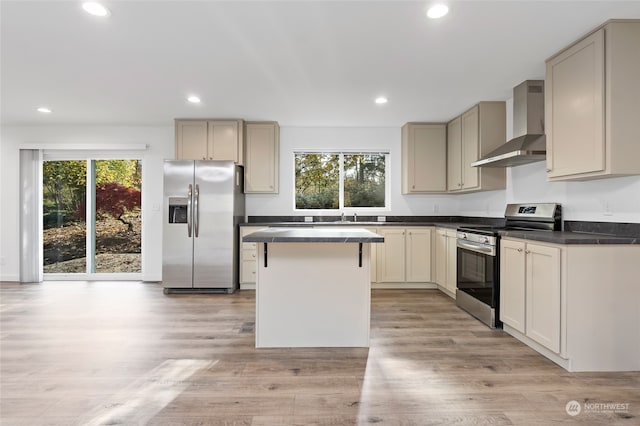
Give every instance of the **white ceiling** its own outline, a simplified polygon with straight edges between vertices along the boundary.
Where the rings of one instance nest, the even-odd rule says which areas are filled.
[[[479,101],[510,99],[512,87],[525,79],[543,79],[545,59],[610,18],[640,18],[640,1],[447,1],[451,13],[439,21],[425,17],[426,1],[193,1],[104,1],[113,14],[106,20],[83,13],[80,1],[1,1],[1,117],[3,125],[88,124],[172,125],[172,119],[192,117],[241,118],[249,120],[276,120],[285,126],[399,126],[408,121],[446,121]],[[184,101],[188,94],[198,94],[203,102],[197,106]],[[380,94],[390,98],[387,105],[375,105],[373,101]],[[44,104],[54,111],[46,116],[35,110]]]

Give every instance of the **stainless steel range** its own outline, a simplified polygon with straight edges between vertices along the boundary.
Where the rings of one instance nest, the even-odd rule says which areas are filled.
[[[457,228],[457,280],[456,305],[468,312],[492,328],[501,328],[502,324],[499,319],[499,298],[500,282],[499,277],[500,253],[500,231],[512,229],[545,231],[549,232],[562,230],[561,205],[554,203],[530,203],[526,204],[508,204],[505,211],[505,227],[499,227],[473,225]]]

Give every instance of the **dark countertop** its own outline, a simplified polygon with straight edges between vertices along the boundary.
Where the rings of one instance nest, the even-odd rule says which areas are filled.
[[[640,238],[631,236],[627,237],[606,235],[607,234],[601,234],[574,232],[553,231],[555,232],[541,231],[507,230],[498,231],[502,237],[509,237],[551,243],[569,245],[575,245],[579,244],[586,245],[628,244],[640,244]]]
[[[336,229],[304,228],[306,227],[299,228],[285,227],[286,228],[273,227],[254,232],[243,237],[241,242],[256,242],[271,243],[276,242],[299,243],[317,242],[346,243],[380,243],[384,242],[384,238],[379,235],[361,228],[340,230]]]
[[[463,226],[470,226],[470,223],[452,222],[417,222],[413,221],[399,222],[376,222],[366,221],[358,222],[348,221],[344,222],[336,221],[331,222],[275,222],[257,223],[253,222],[249,223],[241,223],[240,226],[288,227],[294,227],[307,228],[314,227],[319,228],[328,226],[339,227],[375,227],[398,226],[406,227],[419,226],[430,226],[443,227],[453,229]]]
[[[624,236],[584,232],[576,232],[558,231],[552,232],[544,231],[502,230],[498,233],[504,237],[509,237],[551,243],[567,245],[575,245],[579,244],[588,245],[627,244],[640,244],[640,236]],[[257,226],[304,229],[328,227],[344,227],[349,230],[355,227],[377,227],[400,226],[406,227],[419,226],[432,226],[453,229],[465,226],[473,226],[475,223],[465,222],[421,222],[411,221],[373,222],[332,221],[328,222],[277,222],[255,223],[243,223],[239,226]],[[247,240],[242,240],[246,242],[255,242]]]

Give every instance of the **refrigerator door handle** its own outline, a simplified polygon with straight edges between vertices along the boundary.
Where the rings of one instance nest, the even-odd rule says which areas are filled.
[[[199,185],[197,184],[195,185],[194,200],[194,234],[195,238],[198,238],[199,234]]]
[[[192,234],[192,223],[191,219],[192,209],[192,185],[190,184],[188,185],[187,206],[187,225],[188,237],[191,238]]]

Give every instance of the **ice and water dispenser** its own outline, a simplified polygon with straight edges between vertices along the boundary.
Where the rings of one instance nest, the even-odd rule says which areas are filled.
[[[169,214],[168,223],[188,223],[187,217],[188,213],[188,197],[169,197]]]

